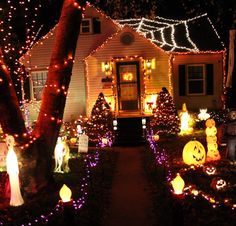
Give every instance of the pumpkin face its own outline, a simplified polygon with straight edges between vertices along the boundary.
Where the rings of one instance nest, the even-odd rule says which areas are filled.
[[[71,138],[70,141],[71,144],[76,144],[77,140],[77,138]]]
[[[183,160],[185,164],[190,165],[200,165],[205,163],[206,154],[204,146],[198,141],[194,140],[196,141],[190,141],[184,146],[183,153]]]
[[[207,143],[216,143],[217,141],[217,137],[215,136],[207,136],[206,139]]]
[[[207,136],[216,136],[217,132],[217,130],[215,126],[211,126],[213,127],[207,127],[205,131]]]
[[[207,119],[206,124],[205,122],[206,127],[215,127],[215,123],[214,119]]]
[[[211,187],[215,190],[221,190],[225,188],[226,188],[227,184],[227,183],[224,179],[217,177],[215,178],[213,178],[211,183]]]
[[[208,175],[214,175],[216,172],[216,167],[212,166],[208,166],[204,167],[204,172]]]
[[[207,146],[208,151],[207,152],[207,161],[213,161],[220,160],[221,158],[220,153],[219,155],[218,147],[217,143],[208,143]]]

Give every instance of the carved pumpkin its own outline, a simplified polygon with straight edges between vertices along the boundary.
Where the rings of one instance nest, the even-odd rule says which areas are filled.
[[[206,127],[215,127],[215,123],[214,119],[207,119],[206,124],[205,122]]]
[[[226,188],[227,184],[227,183],[224,179],[217,177],[215,178],[213,178],[210,186],[215,190],[221,190],[225,188]]]
[[[218,152],[218,147],[217,143],[208,143],[207,146],[208,151],[207,152],[207,161],[216,161],[221,159],[221,157],[219,151]]]
[[[189,141],[184,147],[183,152],[182,154],[184,163],[188,165],[200,165],[205,163],[206,154],[204,146],[198,141],[194,140],[195,141]]]
[[[207,127],[205,131],[207,137],[208,136],[216,136],[217,132],[217,130],[215,126],[211,126],[213,127]]]
[[[203,167],[205,168],[203,169],[206,174],[209,175],[214,175],[216,172],[216,167],[212,166],[205,166],[207,167]]]
[[[217,141],[217,137],[215,136],[207,136],[206,139],[207,143],[216,143]]]

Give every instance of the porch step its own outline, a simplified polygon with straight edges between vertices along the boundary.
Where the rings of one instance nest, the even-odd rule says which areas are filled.
[[[127,118],[118,118],[117,120],[118,124],[116,134],[114,145],[117,146],[129,146],[140,145],[145,143],[145,139],[144,132],[142,128],[142,117],[131,117]]]

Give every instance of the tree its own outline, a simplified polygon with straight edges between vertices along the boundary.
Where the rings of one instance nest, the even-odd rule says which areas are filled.
[[[88,123],[87,130],[87,134],[89,137],[91,143],[97,143],[98,139],[101,137],[109,136],[112,132],[112,125],[113,115],[111,109],[109,105],[106,101],[103,93],[100,93],[92,110],[91,113],[90,119]]]
[[[52,156],[62,121],[67,92],[70,81],[73,62],[83,10],[85,2],[80,0],[80,6],[77,1],[65,0],[63,6],[57,29],[54,48],[52,53],[48,76],[43,94],[39,115],[34,129],[31,135],[28,134],[24,125],[24,122],[12,83],[7,67],[2,60],[0,63],[0,89],[1,93],[0,100],[0,110],[4,113],[4,117],[0,117],[0,121],[4,133],[15,135],[20,146],[18,151],[22,184],[25,194],[36,193],[40,190],[48,186],[53,182],[52,175]]]
[[[161,134],[171,135],[176,134],[180,131],[179,126],[180,128],[180,123],[176,108],[173,99],[168,91],[165,87],[163,87],[157,98],[156,104],[156,108],[153,109],[153,115],[150,122],[150,125],[154,132],[154,133]]]

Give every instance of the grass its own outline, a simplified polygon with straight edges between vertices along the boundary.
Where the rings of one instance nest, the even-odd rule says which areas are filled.
[[[70,225],[71,219],[65,218],[60,207],[58,211],[53,210],[58,203],[59,197],[59,190],[64,183],[72,190],[73,198],[76,201],[81,195],[81,181],[85,174],[85,168],[84,157],[77,157],[70,159],[69,165],[72,172],[63,174],[55,173],[54,178],[57,186],[48,189],[39,194],[33,199],[26,202],[23,206],[17,207],[11,207],[1,208],[0,221],[7,225],[16,226],[31,222],[32,224],[35,219],[39,219],[41,215],[50,216],[47,225],[55,225],[59,226]],[[88,182],[88,195],[83,206],[80,210],[76,211],[72,208],[72,215],[75,225],[87,226],[88,225],[101,225],[103,214],[109,202],[109,192],[111,185],[116,158],[116,154],[111,151],[105,150],[100,150],[100,160],[97,166],[91,170],[91,176]],[[52,216],[49,215],[52,211]],[[42,223],[36,224],[41,225]]]
[[[235,225],[236,219],[235,211],[226,205],[221,205],[215,208],[207,201],[200,196],[194,198],[189,196],[179,199],[170,192],[171,188],[170,183],[166,181],[166,171],[165,167],[156,165],[152,151],[148,149],[143,155],[143,162],[147,177],[149,178],[150,186],[152,187],[153,203],[153,210],[156,217],[156,225],[163,226],[179,225],[183,226],[231,226]],[[220,162],[211,163],[207,163],[207,165],[214,165],[217,169],[217,175],[207,176],[203,171],[204,167],[196,170],[187,170],[184,174],[182,169],[187,167],[182,160],[182,151],[185,144],[193,138],[195,138],[199,141],[206,147],[205,135],[203,130],[199,130],[195,134],[186,136],[166,137],[162,137],[158,142],[158,146],[160,150],[165,149],[168,153],[171,169],[173,176],[178,172],[182,170],[182,176],[184,179],[186,185],[193,185],[204,193],[210,195],[216,199],[224,202],[224,200],[228,199],[235,203],[236,201],[236,176],[236,167],[231,167],[225,157],[224,149],[220,151],[223,158]],[[224,189],[219,191],[214,189],[210,186],[212,181],[216,176],[224,179],[228,182],[228,186]]]

